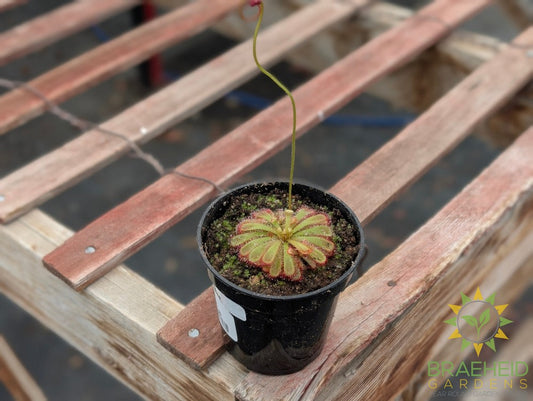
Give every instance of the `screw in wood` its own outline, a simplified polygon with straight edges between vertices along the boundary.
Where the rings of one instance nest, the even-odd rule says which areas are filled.
[[[85,249],[85,253],[88,254],[92,254],[96,252],[96,248],[93,246],[89,246]]]
[[[148,133],[148,129],[144,127],[141,127],[140,130],[141,134],[146,135]]]
[[[194,338],[198,337],[200,335],[200,331],[198,329],[194,328],[191,328],[188,333],[189,337]]]
[[[0,196],[0,202],[4,202],[5,200],[5,196],[1,195]]]

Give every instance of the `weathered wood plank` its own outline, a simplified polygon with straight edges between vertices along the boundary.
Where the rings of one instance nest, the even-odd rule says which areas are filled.
[[[45,258],[44,263],[49,269],[75,288],[83,287],[144,245],[209,197],[215,191],[210,185],[172,175],[167,175],[86,227]],[[499,106],[530,79],[533,73],[533,60],[527,57],[524,51],[513,47],[506,50],[498,57],[481,68],[453,91],[449,101],[444,99],[428,112],[398,141],[397,161],[403,155],[403,163],[410,165],[415,150],[403,147],[403,138],[420,138],[420,130],[427,134],[425,149],[432,147],[427,145],[436,136],[434,149],[427,150],[437,158],[454,146],[461,137],[477,122]],[[392,31],[390,35],[383,35],[294,92],[300,110],[298,128],[299,134],[320,121],[321,116],[329,115],[370,82],[394,66],[390,58],[393,47],[395,56],[405,57],[399,44],[406,44],[402,33],[413,32],[413,25],[430,23],[430,19],[415,19],[405,23],[409,28],[404,31],[400,28]],[[289,141],[289,134],[279,127],[290,127],[288,100],[284,99],[241,126],[179,167],[180,172],[194,176],[202,176],[220,185],[224,185],[254,167]],[[387,190],[378,187],[376,197],[367,200],[373,208],[390,200]],[[419,176],[420,172],[407,170],[404,183],[389,184],[399,190]],[[363,221],[367,220],[369,211],[357,205],[354,209]],[[470,100],[468,106],[457,107],[457,97]],[[531,37],[533,33],[533,28],[517,39],[518,43]],[[391,162],[387,161],[383,166],[370,165],[371,170],[381,169],[386,171]],[[362,196],[359,192],[345,197],[349,203]],[[96,247],[96,252],[86,256],[84,249],[90,245]],[[225,159],[224,165],[212,164],[216,159]],[[391,64],[378,59],[382,53]],[[428,36],[414,34],[424,42]],[[315,93],[322,93],[322,99],[315,98]],[[423,140],[412,140],[415,146]],[[421,159],[431,164],[435,160]],[[368,179],[366,185],[372,185],[373,181]],[[514,72],[509,75],[510,63]],[[456,125],[444,123],[452,120]],[[492,81],[498,76],[497,84]],[[450,128],[454,134],[447,133]],[[137,222],[130,225],[126,222]]]
[[[197,372],[163,348],[156,340],[156,331],[181,310],[182,306],[157,288],[124,266],[119,267],[83,293],[76,293],[42,267],[41,258],[73,233],[40,211],[35,210],[12,223],[0,227],[0,291],[9,298],[113,375],[147,400],[204,401],[233,400],[233,388],[246,372],[229,357],[224,355],[211,366],[208,373]]]
[[[118,13],[134,6],[141,0],[82,0],[84,1],[74,1],[30,21],[26,22],[0,34],[0,66],[25,55],[43,48],[52,43],[73,33],[81,30],[110,16]]]
[[[215,360],[224,350],[224,346],[228,343],[228,339],[218,322],[217,309],[213,289],[209,288],[187,305],[187,307],[167,323],[157,334],[157,338],[158,342],[171,352],[184,360],[196,369],[201,369],[205,368]]]
[[[204,65],[167,88],[140,102],[102,125],[106,129],[114,130],[123,134],[133,141],[144,142],[154,137],[181,120],[191,115],[259,72],[251,56],[251,41],[247,41]],[[1,180],[0,191],[5,201],[0,203],[0,221],[10,220],[53,196],[64,189],[76,183],[129,150],[127,143],[117,138],[94,131],[89,131],[80,137],[51,152]],[[278,60],[286,53],[322,29],[333,24],[348,16],[371,0],[352,0],[342,3],[318,2],[289,17],[262,33],[260,38],[261,60],[266,66]],[[87,149],[98,149],[98,152],[87,152]]]
[[[27,0],[0,0],[0,12],[5,11],[16,6],[23,4],[27,2]]]
[[[479,285],[490,271],[507,256],[511,255],[518,267],[531,260],[532,254],[530,243],[533,226],[533,166],[529,160],[533,150],[533,128],[531,128],[446,206],[392,253],[372,268],[342,294],[324,350],[318,358],[302,371],[289,376],[271,377],[252,373],[237,387],[236,396],[240,401],[349,400],[388,400],[400,391],[406,383],[423,365],[448,313],[447,303],[457,298],[459,291]]]
[[[482,66],[457,86],[400,134],[388,142],[361,165],[333,187],[332,192],[344,192],[348,205],[359,215],[362,222],[378,213],[400,192],[424,173],[461,140],[485,117],[503,105],[511,96],[533,78],[533,59],[527,56],[525,49],[510,47],[499,56]],[[533,38],[533,27],[517,38],[513,43],[517,45],[530,43]],[[508,82],[504,77],[514,75]],[[517,70],[509,71],[516,66]]]
[[[137,64],[167,47],[202,31],[233,10],[241,4],[241,0],[198,0],[138,27],[60,66],[29,82],[30,85],[55,102],[61,102],[115,74]],[[26,90],[18,88],[0,97],[0,135],[11,129],[42,113],[46,108],[45,102]]]
[[[0,334],[0,382],[3,382],[15,401],[46,401],[46,398],[37,384],[19,360],[4,338]]]

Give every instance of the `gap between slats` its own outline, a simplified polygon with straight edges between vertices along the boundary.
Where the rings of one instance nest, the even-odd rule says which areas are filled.
[[[251,56],[251,40],[241,44],[197,69],[170,86],[131,107],[117,116],[102,124],[103,128],[116,131],[137,142],[145,142],[206,106],[258,73],[257,68]],[[86,133],[0,180],[0,193],[4,199],[0,204],[0,222],[9,221],[71,186],[128,151],[130,147],[124,140],[92,130]],[[263,32],[259,37],[262,64],[269,65],[280,59],[283,55],[320,31],[337,23],[350,15],[363,5],[369,4],[371,0],[360,0],[343,3],[339,5],[321,1],[303,9]],[[87,149],[98,149],[98,152],[88,152]]]
[[[333,187],[330,191],[346,202],[356,213],[364,226],[394,198],[425,172],[470,132],[474,125],[493,112],[524,84],[530,80],[533,74],[533,63],[522,51],[515,48],[509,48],[494,59],[481,67],[453,89],[414,122],[372,155]],[[185,359],[196,369],[203,368],[223,351],[228,339],[220,328],[216,318],[209,322],[198,312],[211,308],[216,309],[213,293],[210,287],[182,312],[187,316],[179,314],[158,332],[158,341],[175,354]],[[192,328],[199,328],[201,333],[207,333],[198,339],[185,338],[185,334]],[[533,38],[533,28],[518,39],[514,43],[526,43]],[[506,65],[513,66],[511,72]]]
[[[0,66],[25,55],[43,48],[52,43],[71,34],[79,31],[112,15],[117,14],[140,3],[140,0],[87,0],[83,1],[74,1],[37,18],[19,25],[7,31],[0,33]]]
[[[44,258],[44,265],[74,288],[80,289],[101,276],[156,237],[211,196],[215,190],[209,185],[169,174],[90,224]],[[449,32],[452,26],[459,23],[486,5],[486,1],[474,0],[467,3],[439,0],[397,27],[378,37],[298,89],[294,93],[299,109],[298,131],[299,135],[345,104],[373,82],[408,61]],[[221,139],[178,168],[180,172],[194,176],[201,176],[221,185],[225,185],[256,166],[285,145],[289,140],[289,134],[279,127],[290,127],[291,118],[287,99],[283,99]],[[519,71],[510,78],[510,88],[502,88],[503,93],[497,104],[514,92],[514,87],[523,84]],[[90,254],[84,253],[87,246],[93,246],[97,251]],[[223,165],[213,165],[211,160],[225,160]],[[431,15],[438,15],[444,23],[435,20]],[[251,142],[249,132],[255,133]],[[321,98],[316,98],[315,93],[321,93]]]
[[[169,46],[198,33],[210,26],[241,5],[241,0],[197,0],[140,26],[64,64],[29,82],[31,86],[38,90],[53,102],[61,102],[115,74],[139,63]],[[44,101],[25,89],[16,89],[0,97],[0,135],[42,113],[46,108]]]

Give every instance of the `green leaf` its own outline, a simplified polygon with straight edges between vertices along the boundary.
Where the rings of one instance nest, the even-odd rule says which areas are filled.
[[[457,321],[455,317],[449,319],[445,321],[444,322],[444,323],[449,324],[455,326],[457,326]]]
[[[250,233],[245,233],[236,235],[231,238],[230,243],[233,246],[238,246],[243,245],[247,242],[256,238],[257,238],[257,233],[253,232],[248,232]]]
[[[294,216],[295,222],[296,224],[300,222],[308,216],[315,213],[313,210],[308,208],[303,207],[299,209],[298,209],[295,214]]]
[[[313,225],[326,225],[329,223],[328,218],[325,214],[316,214],[314,215],[309,217],[305,219],[294,227],[293,229],[293,233],[296,233],[306,227]]]
[[[270,225],[252,220],[242,221],[238,226],[237,229],[239,233],[257,231],[263,231],[272,233],[276,234],[276,228],[271,225]]]
[[[467,348],[467,347],[471,345],[471,342],[463,338],[462,341],[461,347],[461,351],[462,351]]]
[[[271,265],[279,254],[279,251],[283,243],[279,240],[273,240],[271,244],[269,244],[261,259],[262,264]]]
[[[282,255],[278,254],[276,258],[266,271],[268,272],[269,276],[274,278],[279,276],[283,270],[283,260]],[[263,269],[267,269],[266,267]]]
[[[461,292],[462,304],[464,305],[472,300],[471,299],[471,298],[462,293]]]
[[[304,241],[312,246],[319,248],[327,253],[331,253],[335,248],[335,244],[331,241],[327,239],[322,237],[307,236],[305,237],[295,237],[299,240]]]
[[[499,320],[500,322],[500,327],[502,327],[508,324],[512,323],[514,322],[504,317],[500,316]]]
[[[490,308],[488,308],[482,312],[479,318],[479,328],[481,328],[488,324],[488,323],[490,319]]]
[[[290,277],[294,276],[295,273],[297,268],[295,260],[289,253],[288,248],[288,244],[284,244],[283,251],[283,272],[286,276]]]
[[[275,222],[277,219],[274,213],[269,209],[263,209],[252,213],[252,219],[262,219],[270,223]]]
[[[250,252],[248,256],[249,260],[258,265],[268,247],[270,246],[270,241],[253,248]]]
[[[495,353],[496,351],[495,345],[494,338],[491,338],[491,339],[483,344],[487,345],[491,350],[493,350]]]
[[[261,237],[250,241],[243,246],[240,250],[239,254],[243,257],[247,257],[253,250],[270,241],[271,241],[271,237]]]
[[[484,300],[487,302],[491,304],[492,305],[494,305],[495,301],[495,293],[492,294]]]
[[[477,319],[474,316],[466,315],[461,318],[469,325],[473,327],[477,327],[478,325]]]
[[[293,239],[291,239],[287,242],[291,245],[301,254],[303,255],[307,255],[311,254],[312,250],[313,249],[306,244],[300,241]]]
[[[333,233],[331,227],[324,225],[313,225],[300,230],[293,233],[293,237],[308,236],[324,236],[328,237],[332,236]]]

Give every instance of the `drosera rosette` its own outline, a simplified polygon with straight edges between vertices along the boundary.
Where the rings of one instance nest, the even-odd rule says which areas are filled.
[[[240,222],[236,228],[236,234],[230,239],[230,245],[238,249],[240,259],[249,265],[261,268],[270,279],[283,278],[293,281],[301,281],[306,268],[314,269],[320,266],[324,266],[335,250],[331,221],[327,214],[315,210],[305,206],[300,208],[295,212],[289,209],[273,211],[269,209],[264,209],[253,212],[250,217]]]

